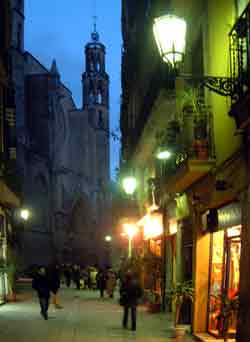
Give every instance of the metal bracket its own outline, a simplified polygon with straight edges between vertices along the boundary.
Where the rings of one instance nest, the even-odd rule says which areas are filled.
[[[208,88],[209,90],[214,92],[222,96],[229,96],[234,97],[235,95],[235,90],[237,87],[237,79],[232,78],[228,77],[203,76],[183,75],[179,74],[178,77],[182,78],[185,80],[189,80],[199,84],[200,86],[204,86]]]

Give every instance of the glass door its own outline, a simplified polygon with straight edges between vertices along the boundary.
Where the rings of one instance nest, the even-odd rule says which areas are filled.
[[[217,337],[222,336],[225,322],[224,323],[222,312],[225,311],[225,302],[223,298],[226,294],[227,300],[227,306],[230,302],[230,306],[237,298],[239,290],[240,270],[240,260],[241,242],[240,238],[241,226],[230,228],[224,231],[219,231],[213,234],[211,248],[210,280],[209,293],[208,316],[208,331],[213,335]],[[229,336],[235,337],[237,321],[237,310],[231,310],[227,326]]]
[[[219,231],[212,234],[211,249],[210,277],[209,295],[208,314],[208,331],[215,336],[219,336],[220,327],[220,323],[219,319],[222,308],[222,302],[221,298],[223,293],[224,283],[224,279],[225,259],[224,240],[225,236],[224,231]]]

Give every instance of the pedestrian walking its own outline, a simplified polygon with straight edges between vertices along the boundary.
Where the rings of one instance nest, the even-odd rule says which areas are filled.
[[[97,273],[98,273],[95,267],[91,267],[90,271],[90,275],[91,289],[96,290],[97,286],[97,279],[96,281]]]
[[[137,310],[138,300],[142,295],[142,290],[138,280],[135,278],[131,272],[127,272],[124,279],[121,284],[120,293],[120,303],[123,307],[124,308],[123,319],[123,328],[127,328],[128,327],[128,323],[129,309],[131,312],[132,330],[135,331],[136,329],[136,322]]]
[[[59,301],[58,292],[60,288],[61,280],[61,271],[60,267],[57,263],[52,265],[51,265],[49,269],[49,275],[50,287],[52,295],[52,303],[53,303],[55,308],[57,309],[61,309],[64,308],[60,305]]]
[[[48,321],[48,312],[50,296],[50,283],[47,270],[44,266],[40,266],[38,270],[33,279],[32,286],[37,292],[39,300],[41,310],[40,312],[44,319]]]
[[[99,289],[100,293],[100,297],[103,298],[104,296],[104,292],[106,288],[106,274],[104,270],[100,269],[98,273],[97,274],[96,278],[97,282],[97,288]]]
[[[107,272],[107,279],[106,290],[110,298],[113,298],[114,296],[114,292],[116,285],[116,276],[113,270],[111,269],[110,268]]]
[[[72,273],[72,277],[74,282],[76,286],[76,289],[79,290],[80,290],[80,268],[79,266],[75,264],[74,266],[73,264]]]
[[[72,273],[71,265],[70,264],[66,264],[64,270],[64,274],[66,286],[69,288],[71,283]]]

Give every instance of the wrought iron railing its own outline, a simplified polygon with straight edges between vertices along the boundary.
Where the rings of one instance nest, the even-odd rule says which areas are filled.
[[[233,95],[232,98],[232,102],[236,101],[243,97],[249,91],[250,85],[250,2],[242,14],[237,20],[230,33],[229,32],[230,55],[230,65],[231,79],[238,81],[234,83]]]

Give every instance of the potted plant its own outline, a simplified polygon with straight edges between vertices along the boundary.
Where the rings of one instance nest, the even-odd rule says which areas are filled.
[[[151,290],[146,290],[145,293],[147,304],[148,311],[151,313],[156,313],[161,311],[161,298],[160,294],[155,291]]]
[[[217,319],[218,319],[218,326],[220,333],[224,340],[224,342],[227,342],[228,338],[230,337],[228,331],[230,319],[232,321],[234,316],[237,315],[237,312],[239,308],[239,299],[238,295],[234,296],[233,298],[229,298],[226,294],[220,295],[220,299],[222,303],[222,309]]]
[[[173,287],[166,292],[167,299],[172,301],[172,303],[174,306],[175,317],[174,318],[174,324],[176,335],[181,335],[185,334],[185,329],[181,328],[183,327],[178,327],[178,326],[180,319],[180,315],[182,307],[185,302],[189,301],[193,302],[194,296],[194,290],[192,281],[184,281],[186,282],[178,283]]]

